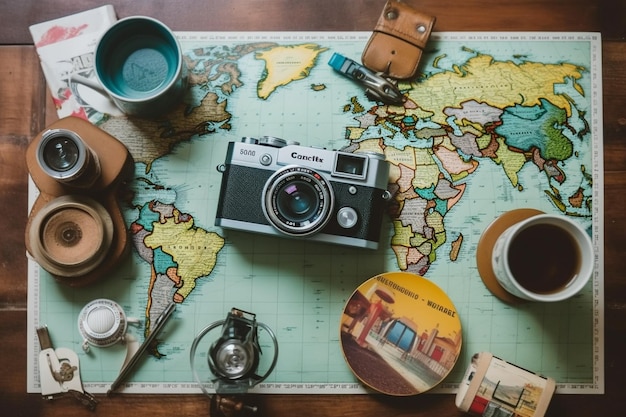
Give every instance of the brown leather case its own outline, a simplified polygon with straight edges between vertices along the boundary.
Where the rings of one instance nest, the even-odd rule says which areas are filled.
[[[406,2],[399,0],[388,0],[384,8],[362,55],[362,62],[365,67],[395,79],[409,79],[415,77],[422,54],[435,23],[435,17],[419,12],[412,6]]]

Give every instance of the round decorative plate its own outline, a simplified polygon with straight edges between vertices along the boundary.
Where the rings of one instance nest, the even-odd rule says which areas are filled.
[[[461,323],[456,309],[449,297],[434,283],[421,276],[406,272],[389,272],[371,278],[359,286],[346,303],[342,317],[340,335],[341,347],[348,366],[360,381],[367,386],[382,393],[397,396],[415,395],[429,390],[441,382],[450,372],[458,359],[462,343]]]

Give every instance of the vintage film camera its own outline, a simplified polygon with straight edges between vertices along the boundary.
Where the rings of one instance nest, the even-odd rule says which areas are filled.
[[[312,240],[365,248],[376,249],[379,243],[382,221],[386,205],[391,195],[387,190],[389,171],[389,165],[382,154],[368,152],[362,153],[351,153],[301,146],[296,142],[288,143],[282,139],[267,136],[259,139],[245,137],[239,142],[229,143],[225,164],[218,166],[223,175],[215,225],[228,228],[281,236],[304,237]]]
[[[113,268],[128,250],[128,240],[125,224],[118,201],[119,186],[132,174],[134,162],[126,147],[116,139],[83,119],[68,117],[56,122],[36,136],[26,151],[26,160],[29,173],[40,192],[31,209],[26,227],[25,240],[27,249],[32,258],[59,281],[72,286],[83,286],[96,281]]]

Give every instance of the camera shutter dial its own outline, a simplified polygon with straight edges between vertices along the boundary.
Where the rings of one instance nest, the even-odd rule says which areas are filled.
[[[269,146],[277,148],[281,148],[287,145],[287,141],[281,138],[279,138],[271,136],[264,136],[260,138],[258,143],[261,145]]]

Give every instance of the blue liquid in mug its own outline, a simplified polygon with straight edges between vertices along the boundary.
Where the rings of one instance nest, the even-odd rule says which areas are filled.
[[[143,99],[158,95],[162,90],[166,89],[176,77],[181,58],[178,46],[169,33],[163,31],[160,27],[152,25],[148,21],[143,28],[135,26],[119,27],[118,31],[114,32],[99,49],[96,62],[102,83],[114,94],[129,99]]]
[[[160,44],[158,39],[143,35],[139,35],[128,41],[128,45],[123,48],[118,48],[120,65],[116,67],[118,72],[112,73],[112,84],[119,95],[138,98],[156,93],[166,86],[175,77],[178,62],[177,51]]]

